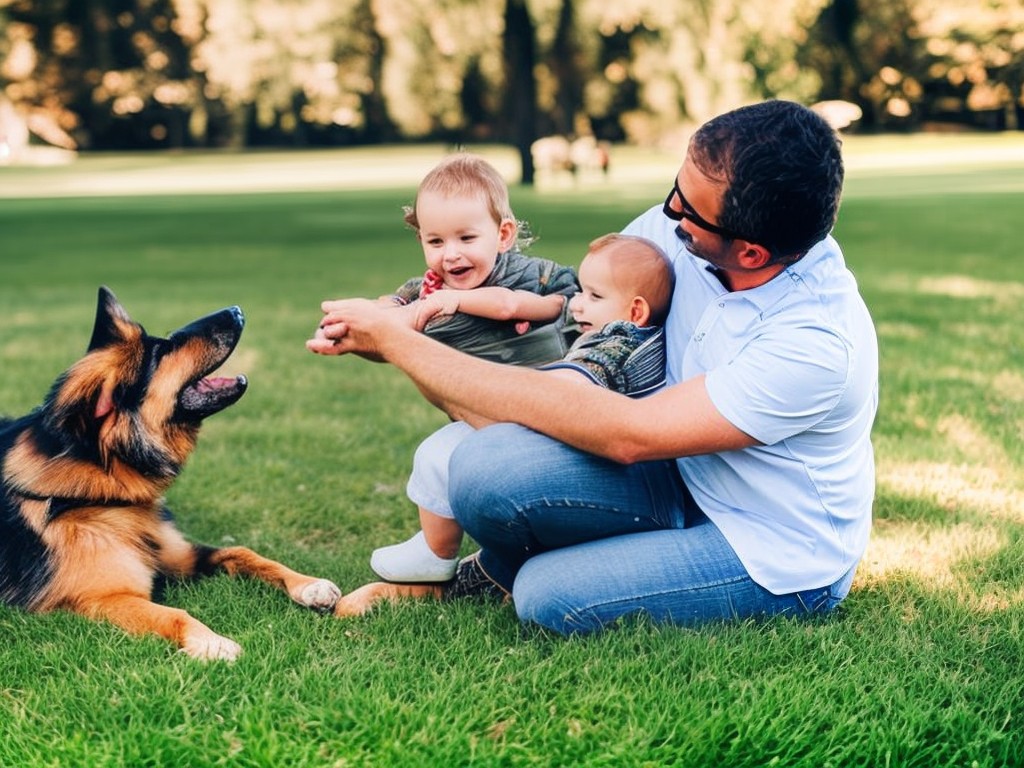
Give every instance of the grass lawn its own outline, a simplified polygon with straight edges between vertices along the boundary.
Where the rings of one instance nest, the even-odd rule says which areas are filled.
[[[519,625],[512,609],[473,604],[403,603],[345,622],[308,613],[265,585],[222,577],[170,588],[166,599],[244,645],[236,664],[197,664],[155,638],[128,638],[118,629],[64,614],[32,616],[0,606],[0,766],[663,766],[998,766],[1019,764],[1024,747],[1024,325],[1024,276],[1018,251],[1024,192],[1024,138],[913,140],[848,140],[849,182],[837,233],[878,325],[882,359],[882,403],[874,434],[879,471],[874,535],[850,597],[835,617],[813,622],[782,620],[679,629],[632,622],[596,637],[561,639]],[[79,357],[88,343],[98,285],[106,284],[151,332],[162,333],[213,309],[237,302],[248,315],[247,329],[228,369],[249,375],[251,389],[237,405],[207,422],[197,452],[167,499],[186,534],[211,544],[244,543],[302,570],[332,579],[347,591],[371,579],[369,552],[413,532],[416,520],[403,489],[417,442],[445,421],[402,376],[385,365],[313,356],[303,349],[323,298],[382,294],[422,268],[422,256],[400,219],[419,173],[440,155],[430,148],[297,156],[86,158],[66,168],[0,170],[0,412],[17,416],[39,403],[57,374]],[[585,244],[662,198],[678,159],[623,153],[609,183],[548,181],[538,189],[513,188],[513,205],[540,237],[535,253],[577,264]]]

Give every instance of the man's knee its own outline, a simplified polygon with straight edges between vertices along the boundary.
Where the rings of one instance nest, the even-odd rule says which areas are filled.
[[[601,620],[592,612],[583,607],[587,602],[581,595],[575,594],[574,586],[566,581],[566,575],[556,559],[541,555],[528,561],[518,573],[513,590],[513,601],[519,618],[523,623],[535,624],[562,635],[579,634],[588,634],[602,629]]]
[[[456,515],[493,507],[495,502],[507,501],[517,496],[516,492],[530,476],[530,469],[523,464],[528,461],[531,451],[523,445],[540,436],[520,426],[509,424],[496,424],[479,430],[465,437],[452,454],[449,466],[449,493]]]

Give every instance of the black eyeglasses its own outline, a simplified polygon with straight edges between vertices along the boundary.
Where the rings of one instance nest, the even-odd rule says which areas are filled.
[[[665,200],[663,208],[664,215],[675,221],[686,219],[692,222],[699,227],[707,231],[729,240],[748,240],[750,239],[730,230],[713,224],[702,218],[688,202],[678,186],[678,180],[674,180],[672,189]],[[672,206],[673,198],[678,198],[680,210],[676,210]]]

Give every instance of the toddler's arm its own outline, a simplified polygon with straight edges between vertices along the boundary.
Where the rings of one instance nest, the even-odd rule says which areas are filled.
[[[420,330],[435,316],[453,314],[457,311],[466,314],[496,320],[548,321],[556,319],[561,313],[566,299],[562,294],[541,295],[525,290],[516,290],[495,286],[465,290],[454,290],[448,289],[437,291],[415,302],[417,307],[416,326]]]

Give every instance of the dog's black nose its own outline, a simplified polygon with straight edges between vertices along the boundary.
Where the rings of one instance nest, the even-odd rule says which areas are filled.
[[[235,318],[239,324],[244,324],[245,320],[244,314],[242,310],[239,306],[235,305],[227,309]]]

